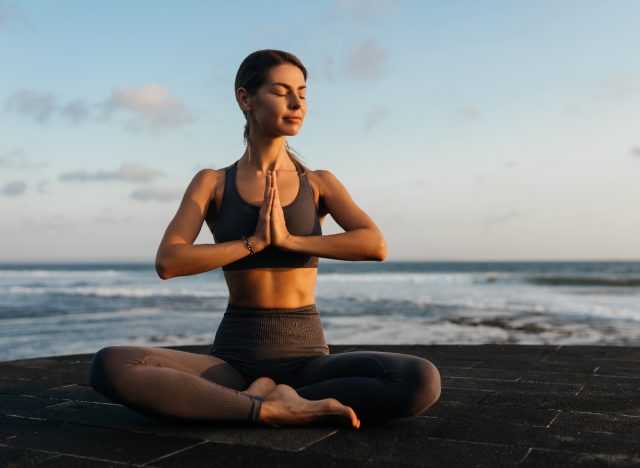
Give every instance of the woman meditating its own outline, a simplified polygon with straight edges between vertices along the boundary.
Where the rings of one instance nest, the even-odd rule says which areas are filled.
[[[229,302],[208,355],[161,348],[134,346],[108,346],[97,351],[90,366],[91,386],[109,398],[146,415],[206,421],[242,421],[273,426],[299,425],[328,420],[358,428],[361,421],[379,421],[418,415],[426,410],[440,397],[440,374],[432,362],[416,356],[389,352],[359,351],[329,354],[314,296],[319,257],[356,261],[367,260],[383,261],[386,256],[386,241],[374,222],[352,199],[342,183],[328,170],[310,170],[292,154],[285,138],[298,134],[306,113],[306,69],[295,55],[277,50],[260,50],[249,55],[241,64],[235,79],[236,99],[246,119],[245,131],[246,151],[236,162],[219,170],[200,170],[189,184],[177,212],[169,224],[157,252],[156,269],[162,279],[191,275],[222,268],[229,291]],[[345,232],[322,236],[321,224],[328,213]],[[193,244],[205,221],[213,233],[215,244]]]

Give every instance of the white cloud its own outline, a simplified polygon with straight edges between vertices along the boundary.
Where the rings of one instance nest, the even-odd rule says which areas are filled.
[[[512,220],[520,216],[520,212],[513,210],[499,214],[487,216],[484,221],[488,224],[497,224],[507,222]]]
[[[611,100],[626,97],[635,93],[635,85],[632,79],[625,76],[618,75],[614,76],[611,76],[606,79],[603,84],[603,92],[596,98],[603,99],[607,99]]]
[[[37,183],[37,189],[40,194],[45,194],[49,193],[48,187],[50,183],[49,179],[44,179]]]
[[[66,215],[62,214],[63,215],[51,215],[41,218],[24,218],[22,221],[22,230],[27,231],[46,231],[50,229],[66,229],[76,227],[78,223],[72,222],[66,220]]]
[[[24,193],[26,189],[26,182],[19,180],[8,182],[1,188],[0,193],[4,196],[16,196],[20,195]]]
[[[386,106],[382,105],[379,105],[371,111],[367,116],[365,120],[365,127],[368,131],[371,129],[388,114],[388,110]]]
[[[181,126],[195,120],[193,115],[182,102],[172,97],[166,88],[157,84],[150,84],[139,88],[131,88],[113,91],[110,97],[97,103],[90,103],[83,99],[75,99],[64,104],[59,104],[57,98],[52,93],[41,93],[28,90],[16,91],[5,100],[4,109],[20,115],[30,117],[43,124],[48,122],[54,116],[65,119],[74,124],[79,124],[92,119],[96,122],[109,122],[115,112],[124,112],[130,115],[131,119],[123,124],[127,130],[138,131],[149,129],[153,131]]]
[[[135,163],[128,164],[124,164],[118,171],[119,179],[134,182],[147,182],[164,175],[164,172],[160,170],[147,167],[141,164]]]
[[[146,201],[153,200],[163,202],[169,202],[177,200],[181,197],[182,191],[177,189],[157,187],[146,187],[146,188],[135,190],[131,192],[130,197],[134,199]]]
[[[329,17],[334,17],[335,15],[352,14],[362,21],[367,22],[371,21],[376,17],[388,12],[398,10],[398,5],[394,2],[390,0],[375,0],[371,1],[359,0],[338,0],[329,13]]]
[[[9,96],[5,102],[5,110],[13,111],[19,114],[32,117],[40,123],[46,123],[57,109],[56,98],[51,94],[41,93],[37,93],[27,90],[21,90]]]
[[[89,119],[91,112],[90,107],[91,106],[81,99],[77,99],[68,103],[60,109],[60,115],[66,118],[75,124],[81,123]]]
[[[640,145],[634,145],[630,150],[631,155],[640,158]]]
[[[361,44],[351,51],[347,60],[347,69],[350,75],[358,79],[370,79],[381,75],[386,65],[388,55],[387,51],[377,46],[372,39]]]
[[[29,23],[26,17],[23,12],[18,6],[16,2],[4,1],[0,1],[0,28],[5,26],[11,22],[16,20],[20,20],[24,23]]]
[[[171,97],[168,89],[160,85],[151,83],[140,88],[131,88],[114,90],[110,98],[104,101],[101,118],[106,119],[111,118],[112,113],[116,111],[124,111],[133,114],[133,118],[127,124],[127,128],[131,130],[141,130],[146,127],[153,130],[181,126],[194,120],[194,118],[181,101]]]
[[[460,108],[459,114],[462,118],[473,121],[477,120],[481,117],[480,116],[479,110],[473,107],[466,107],[461,109]]]
[[[59,174],[59,180],[65,182],[85,182],[94,181],[117,180],[132,182],[149,182],[165,174],[162,171],[144,166],[144,165],[136,163],[123,164],[117,171],[98,171],[94,172],[80,171],[72,171]]]
[[[0,155],[0,166],[4,169],[26,170],[27,169],[38,169],[47,165],[42,162],[34,162],[29,159],[25,151],[21,149],[15,148],[5,152]]]

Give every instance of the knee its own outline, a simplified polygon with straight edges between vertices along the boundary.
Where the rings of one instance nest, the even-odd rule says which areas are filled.
[[[106,393],[113,387],[113,383],[118,371],[119,364],[122,364],[120,349],[118,346],[109,346],[101,349],[94,355],[90,365],[89,374],[90,385],[96,390],[102,393]]]
[[[410,381],[412,385],[410,403],[409,416],[413,416],[421,414],[434,404],[440,398],[441,390],[441,381],[440,374],[436,366],[426,359],[416,357],[414,361],[410,374]]]

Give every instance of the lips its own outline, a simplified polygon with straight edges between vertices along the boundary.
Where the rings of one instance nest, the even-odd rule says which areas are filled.
[[[297,121],[301,121],[302,119],[301,117],[293,116],[289,117],[285,117],[286,120]]]

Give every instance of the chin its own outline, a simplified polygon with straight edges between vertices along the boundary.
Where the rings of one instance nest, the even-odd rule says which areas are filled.
[[[294,129],[289,128],[283,130],[282,133],[287,136],[293,136],[297,135],[298,132],[299,134],[300,127],[298,127]]]

